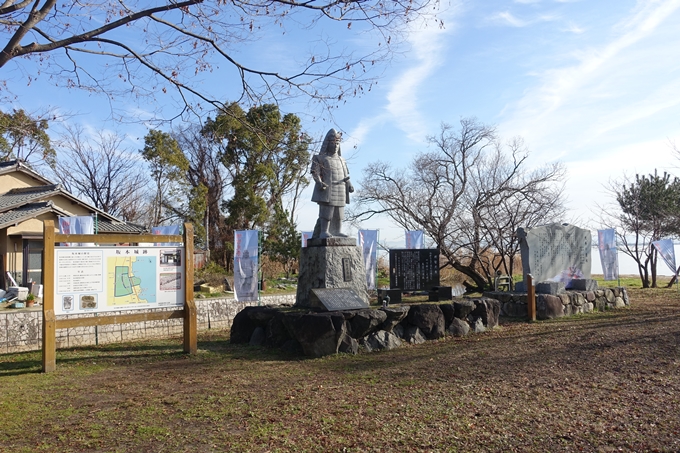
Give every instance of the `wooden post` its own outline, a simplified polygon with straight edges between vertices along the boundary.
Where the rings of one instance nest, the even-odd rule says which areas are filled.
[[[53,372],[56,368],[56,318],[54,310],[54,296],[55,292],[54,283],[54,278],[55,232],[54,221],[50,220],[45,220],[43,234],[44,241],[43,254],[44,258],[43,267],[43,300],[42,351],[42,368],[43,372]]]
[[[184,322],[183,330],[184,338],[184,352],[192,354],[197,354],[197,317],[196,308],[193,291],[194,283],[194,234],[193,225],[189,223],[184,223],[185,266],[185,289]]]
[[[527,274],[527,301],[528,317],[530,321],[536,321],[536,301],[535,288],[533,282],[533,277],[531,274]]]

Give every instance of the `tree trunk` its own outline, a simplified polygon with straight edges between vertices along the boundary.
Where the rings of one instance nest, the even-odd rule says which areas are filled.
[[[449,263],[453,268],[467,276],[474,281],[475,286],[465,281],[463,283],[466,288],[467,292],[482,292],[486,289],[488,284],[485,278],[472,268],[469,266],[463,266],[459,261],[449,262]]]

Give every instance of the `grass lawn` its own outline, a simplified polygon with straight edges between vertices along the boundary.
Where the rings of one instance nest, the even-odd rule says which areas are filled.
[[[200,334],[197,356],[181,354],[181,339],[63,350],[57,352],[57,372],[40,374],[40,353],[0,355],[0,452],[270,452],[501,451],[555,452],[563,451],[680,451],[680,293],[675,289],[630,289],[632,308],[535,323],[511,322],[484,334],[442,340],[382,353],[302,359],[271,350],[228,344],[228,332]]]

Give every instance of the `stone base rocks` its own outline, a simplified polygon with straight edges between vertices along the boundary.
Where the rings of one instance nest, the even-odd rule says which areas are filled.
[[[605,288],[588,291],[567,290],[558,294],[536,294],[537,319],[541,320],[590,312],[594,310],[601,311],[626,307],[630,305],[626,289],[623,287]],[[516,292],[486,292],[483,296],[496,299],[500,302],[501,316],[520,318],[527,318],[527,294]],[[584,278],[583,287],[593,286]]]
[[[331,312],[316,312],[309,310],[292,308],[282,309],[271,307],[247,307],[235,317],[230,342],[255,345],[260,344],[292,351],[301,351],[305,356],[318,357],[341,352],[356,354],[360,346],[367,352],[397,348],[404,342],[414,344],[441,338],[446,335],[464,336],[471,332],[482,332],[498,325],[500,303],[496,300],[485,298],[460,300],[452,303],[406,305]]]

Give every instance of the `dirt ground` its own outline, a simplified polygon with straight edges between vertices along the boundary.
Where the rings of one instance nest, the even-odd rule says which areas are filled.
[[[205,334],[199,338],[199,355],[183,356],[179,339],[62,351],[58,353],[57,371],[48,375],[38,374],[40,354],[32,353],[0,356],[0,414],[4,414],[0,427],[0,451],[155,452],[377,451],[544,452],[579,451],[680,451],[680,294],[676,289],[642,290],[629,290],[632,305],[627,309],[534,323],[508,322],[492,332],[404,347],[396,351],[308,360],[287,356],[277,351],[228,344],[228,332]]]

